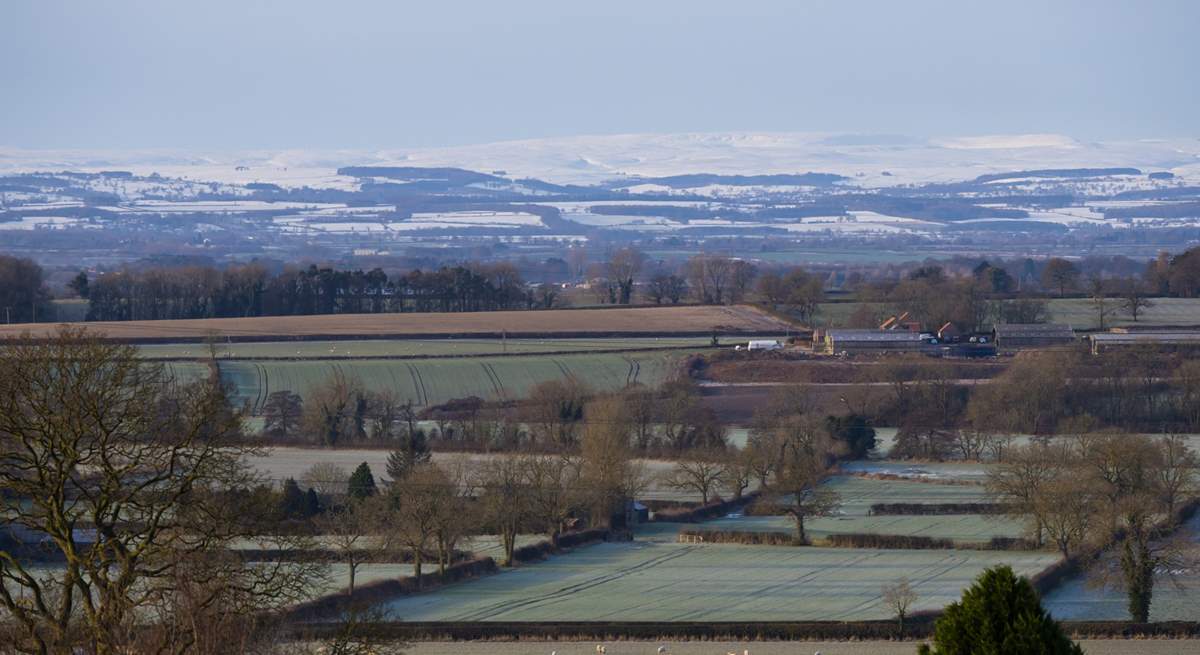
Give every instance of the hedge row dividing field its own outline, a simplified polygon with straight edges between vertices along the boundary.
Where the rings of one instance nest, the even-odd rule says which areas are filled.
[[[920,596],[916,610],[939,609],[956,598],[985,567],[1008,563],[1020,574],[1031,575],[1055,562],[1053,554],[982,551],[917,551],[775,547],[771,546],[695,545],[637,541],[599,544],[539,563],[425,594],[394,599],[384,606],[391,617],[406,621],[766,621],[887,619],[890,611],[880,605],[880,586],[907,576]]]

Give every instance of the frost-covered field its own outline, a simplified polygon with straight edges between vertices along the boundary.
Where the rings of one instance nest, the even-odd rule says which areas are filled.
[[[912,655],[916,650],[916,642],[879,641],[867,642],[820,642],[816,641],[790,642],[724,642],[720,641],[662,642],[608,641],[604,644],[609,655],[655,655],[659,646],[665,646],[670,655],[723,655],[747,651],[752,655],[809,655],[816,652],[825,655]],[[553,652],[562,655],[595,655],[597,642],[530,641],[512,642],[481,642],[420,642],[412,644],[404,650],[410,655],[548,655]],[[1200,640],[1080,640],[1080,644],[1088,655],[1185,655],[1200,653]]]
[[[880,586],[908,576],[921,597],[916,609],[939,608],[955,599],[983,569],[1001,563],[1011,564],[1020,574],[1031,575],[1055,562],[1053,554],[982,551],[908,551],[681,544],[637,541],[597,544],[532,565],[428,593],[396,599],[387,604],[387,610],[400,620],[491,621],[589,620],[594,621],[763,621],[883,619],[890,614],[880,603]]]

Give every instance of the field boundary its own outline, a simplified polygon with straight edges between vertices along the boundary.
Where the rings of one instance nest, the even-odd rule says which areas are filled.
[[[744,622],[409,622],[394,621],[370,623],[360,627],[364,635],[385,640],[426,641],[515,640],[621,641],[826,641],[893,640],[900,638],[897,622],[893,620],[868,621]],[[1200,639],[1200,622],[1137,623],[1118,621],[1061,621],[1064,631],[1074,639],[1091,638],[1131,639],[1136,638]],[[339,623],[315,622],[291,626],[291,638],[309,640],[328,638],[344,633],[345,627]],[[903,638],[908,641],[930,638],[939,611],[913,614],[906,619]]]
[[[547,332],[525,331],[481,332],[413,332],[348,334],[342,333],[318,333],[298,335],[275,334],[257,335],[220,335],[216,339],[204,336],[102,337],[102,341],[134,345],[176,344],[183,343],[261,343],[265,342],[415,340],[449,339],[498,340],[506,339],[597,339],[665,337],[749,337],[753,336],[772,337],[784,337],[795,333],[783,330],[700,330],[644,331],[565,331]],[[49,336],[35,336],[26,340],[33,343],[43,343],[54,339]],[[0,332],[0,340],[5,338],[22,339],[20,334],[6,335]],[[89,323],[76,323],[69,326],[88,328]]]
[[[329,355],[305,356],[301,355],[283,356],[215,356],[215,362],[240,361],[254,362],[267,361],[301,362],[318,361],[357,361],[396,360],[401,361],[439,359],[469,359],[553,356],[600,354],[622,354],[647,352],[692,351],[712,350],[712,345],[691,345],[687,346],[670,346],[579,350],[478,353],[402,355],[349,355],[345,356]],[[154,356],[148,357],[140,356],[138,360],[151,362],[214,361],[214,358],[207,356],[194,357],[190,356]],[[286,338],[262,343],[272,343],[282,341],[296,341],[297,339]],[[369,339],[351,339],[357,341]]]
[[[444,574],[436,571],[415,576],[402,576],[379,580],[357,587],[352,596],[345,588],[293,606],[283,612],[285,620],[296,622],[315,621],[356,607],[373,605],[399,597],[432,591],[450,584],[499,573],[501,569],[491,556],[483,556],[459,561],[447,566]],[[514,563],[522,565],[536,563],[552,555],[567,553],[575,549],[610,540],[610,530],[595,528],[559,534],[557,547],[548,539],[513,550]]]

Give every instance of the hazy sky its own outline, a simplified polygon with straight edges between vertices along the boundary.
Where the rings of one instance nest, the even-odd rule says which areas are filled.
[[[894,133],[921,136],[1057,132],[1088,139],[1200,135],[1200,2],[1190,0],[1088,1],[860,1],[474,0],[106,1],[0,0],[0,145],[40,148],[364,148],[449,145],[534,137],[582,134],[745,130]]]

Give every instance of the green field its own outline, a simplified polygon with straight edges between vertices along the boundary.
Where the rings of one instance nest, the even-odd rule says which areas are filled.
[[[395,619],[411,621],[764,621],[885,619],[890,612],[880,605],[880,586],[907,576],[920,596],[916,609],[939,608],[958,598],[961,592],[985,568],[1002,563],[1011,564],[1020,574],[1031,575],[1053,563],[1057,557],[1046,553],[963,551],[869,550],[723,545],[694,545],[637,541],[601,543],[538,563],[467,583],[390,601],[385,608]]]
[[[675,369],[680,355],[671,351],[630,353],[584,354],[510,357],[476,357],[457,359],[394,360],[376,359],[337,361],[261,361],[240,360],[219,362],[222,380],[235,386],[234,400],[249,402],[254,412],[258,411],[270,393],[282,390],[292,391],[304,396],[338,370],[361,381],[369,391],[391,390],[420,406],[438,405],[453,399],[475,396],[488,400],[521,399],[536,385],[546,381],[573,377],[598,391],[617,391],[632,383],[654,387],[668,379]]]

